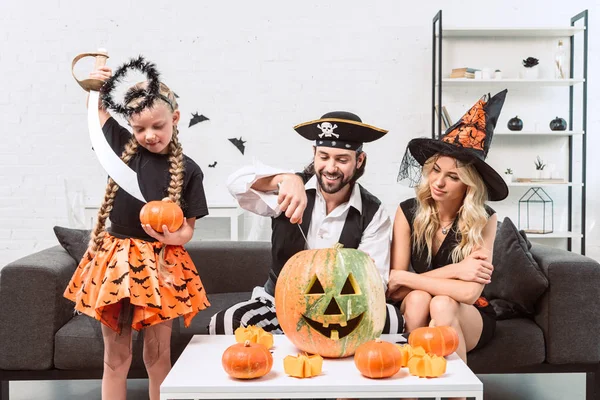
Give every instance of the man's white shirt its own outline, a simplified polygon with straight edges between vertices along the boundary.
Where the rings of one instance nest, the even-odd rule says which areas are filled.
[[[317,183],[317,179],[314,175],[305,185],[306,189],[316,189],[316,196],[309,229],[305,234],[308,242],[308,248],[315,249],[332,247],[338,242],[348,214],[350,207],[355,208],[358,212],[362,212],[362,200],[359,187],[354,185],[349,201],[341,204],[327,215],[325,201]],[[277,191],[269,192],[260,192],[250,187],[259,179],[282,173],[295,173],[293,172],[270,167],[255,160],[253,165],[244,167],[230,175],[227,184],[228,189],[243,209],[267,217],[278,217],[281,213],[277,201],[278,195]],[[368,254],[374,261],[386,290],[389,276],[390,256],[390,242],[392,223],[383,205],[381,205],[364,231],[358,249]]]

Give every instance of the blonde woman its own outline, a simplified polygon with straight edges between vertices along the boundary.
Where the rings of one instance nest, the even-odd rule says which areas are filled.
[[[147,201],[169,198],[181,206],[185,217],[182,227],[171,233],[164,225],[162,234],[140,223],[139,216],[143,203],[119,188],[113,180],[109,179],[88,248],[63,295],[74,302],[77,311],[101,321],[104,346],[104,370],[102,384],[102,399],[118,400],[126,398],[126,381],[132,358],[132,329],[143,330],[144,343],[143,358],[148,373],[150,400],[160,399],[159,387],[171,368],[170,343],[173,319],[183,316],[186,327],[199,311],[209,306],[199,275],[183,245],[192,238],[195,220],[208,214],[201,169],[192,159],[184,155],[178,139],[178,125],[180,114],[174,93],[159,80],[153,65],[140,58],[122,66],[111,79],[111,68],[104,66],[94,71],[89,77],[106,81],[102,89],[104,104],[124,114],[132,129],[132,133],[117,122],[104,107],[99,107],[100,122],[107,141],[115,152],[137,173],[141,191]],[[128,68],[138,69],[148,75],[149,81],[138,84],[128,90],[125,96],[126,104],[113,106],[109,91]],[[106,221],[110,217],[111,225],[106,230]]]
[[[414,139],[410,141],[402,164],[399,179],[412,177],[419,181],[416,187],[416,197],[401,203],[395,216],[391,254],[391,267],[388,297],[401,303],[407,332],[427,325],[432,318],[439,325],[451,325],[458,333],[460,341],[457,353],[466,363],[467,352],[483,346],[493,337],[495,326],[495,314],[493,308],[482,295],[483,287],[492,280],[492,258],[497,222],[495,211],[485,204],[486,200],[498,201],[507,197],[508,189],[502,177],[485,162],[496,122],[506,95],[506,90],[490,98],[486,96],[479,101],[453,126],[439,139]]]

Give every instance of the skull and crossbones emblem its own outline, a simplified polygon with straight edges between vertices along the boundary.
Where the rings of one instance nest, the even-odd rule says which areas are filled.
[[[332,124],[328,122],[323,122],[322,124],[318,124],[317,127],[318,128],[323,132],[317,136],[319,136],[319,138],[327,137],[328,138],[332,137],[339,138],[339,134],[334,133],[333,130],[337,128],[337,124]]]

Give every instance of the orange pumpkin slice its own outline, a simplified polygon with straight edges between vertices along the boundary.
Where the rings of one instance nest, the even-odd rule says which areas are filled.
[[[401,367],[407,367],[409,360],[413,357],[421,357],[426,354],[425,350],[421,346],[414,347],[408,344],[397,344],[396,347],[400,350],[401,356]]]
[[[444,374],[446,370],[447,360],[443,357],[430,354],[426,354],[421,357],[412,357],[408,362],[409,373],[414,376],[430,378],[438,377]]]
[[[316,376],[321,374],[323,359],[320,355],[299,354],[296,356],[289,355],[284,358],[284,369],[285,373],[291,376],[299,378],[304,378]]]
[[[246,327],[240,327],[236,329],[234,333],[235,337],[237,343],[244,343],[248,340],[252,343],[256,343],[264,345],[267,349],[271,349],[273,346],[273,336],[271,333],[264,331],[261,327],[250,325]]]

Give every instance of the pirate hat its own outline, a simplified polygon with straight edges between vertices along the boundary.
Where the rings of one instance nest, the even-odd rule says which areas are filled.
[[[380,138],[389,131],[365,124],[358,116],[352,113],[344,111],[334,111],[324,115],[319,119],[303,123],[295,126],[294,130],[307,139],[314,140],[316,146],[320,146],[338,148],[358,151],[362,149],[362,143],[374,141]]]
[[[508,195],[508,188],[504,180],[485,160],[492,142],[493,132],[507,93],[506,89],[490,98],[489,94],[484,96],[462,116],[460,120],[448,129],[439,139],[421,138],[412,139],[408,144],[401,166],[398,180],[409,178],[414,185],[420,180],[421,168],[428,159],[437,154],[449,156],[475,166],[487,188],[489,201],[499,201],[505,199]],[[412,169],[415,165],[415,160],[419,168],[418,175]]]

